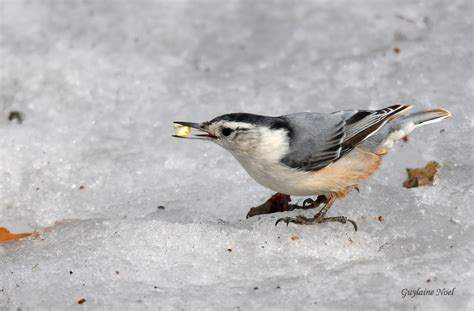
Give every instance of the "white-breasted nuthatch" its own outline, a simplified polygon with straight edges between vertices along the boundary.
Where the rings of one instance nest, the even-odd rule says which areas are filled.
[[[418,112],[402,116],[412,105],[395,105],[379,110],[345,110],[332,113],[297,113],[274,117],[243,113],[232,113],[219,116],[207,122],[196,123],[178,121],[174,123],[200,130],[202,134],[195,135],[187,138],[211,141],[223,147],[233,155],[252,178],[265,187],[283,194],[300,196],[321,195],[325,197],[325,205],[318,214],[312,218],[300,216],[293,218],[286,217],[278,220],[288,223],[309,224],[329,222],[333,221],[342,223],[351,222],[357,231],[355,222],[343,216],[333,217],[324,216],[336,199],[344,196],[378,169],[382,158],[395,142],[405,137],[416,127],[439,121],[451,115],[447,110],[440,108]]]

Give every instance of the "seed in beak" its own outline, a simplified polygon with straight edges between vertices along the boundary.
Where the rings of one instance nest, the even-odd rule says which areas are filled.
[[[179,137],[187,137],[191,135],[191,128],[188,126],[184,126],[180,124],[175,124],[175,135]]]

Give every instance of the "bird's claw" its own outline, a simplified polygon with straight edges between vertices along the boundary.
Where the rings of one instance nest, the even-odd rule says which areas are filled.
[[[276,221],[275,226],[277,226],[279,222],[283,221],[284,222],[285,222],[288,227],[289,223],[302,224],[310,224],[311,220],[303,216],[298,216],[294,218],[292,217],[287,217],[281,218]]]
[[[350,222],[353,226],[356,232],[358,228],[356,222],[344,216],[336,216],[338,217],[333,217],[323,218],[317,222],[321,223],[328,222],[338,222],[342,224],[347,224],[345,223]]]
[[[348,218],[346,218],[346,221],[350,222],[353,226],[356,232],[358,231],[358,228],[356,222]]]
[[[276,221],[275,226],[277,226],[280,222],[284,222],[288,227],[289,223],[291,223],[309,225],[318,223],[337,222],[342,223],[340,224],[345,224],[348,222],[352,224],[356,232],[357,232],[358,228],[356,222],[344,216],[331,217],[325,218],[321,218],[318,213],[315,217],[311,218],[307,218],[303,216],[298,216],[295,218],[291,217],[287,217],[281,218]]]
[[[275,226],[277,226],[281,221],[285,222],[288,227],[291,218],[289,217],[283,217],[285,218],[281,218],[276,221]]]

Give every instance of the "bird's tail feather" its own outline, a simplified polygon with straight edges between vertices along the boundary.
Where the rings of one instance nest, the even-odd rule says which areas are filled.
[[[441,121],[442,120],[451,116],[450,112],[441,108],[434,109],[417,112],[397,118],[387,129],[387,131],[382,135],[386,135],[382,142],[376,143],[377,145],[375,152],[377,154],[385,154],[399,140],[405,137],[409,134],[416,128],[420,126]]]

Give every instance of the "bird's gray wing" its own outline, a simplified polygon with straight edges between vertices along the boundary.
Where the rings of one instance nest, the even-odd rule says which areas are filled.
[[[281,162],[289,167],[299,169],[306,171],[316,171],[338,160],[340,157],[349,152],[358,144],[378,131],[387,122],[395,118],[401,113],[412,106],[397,105],[378,110],[351,110],[339,111],[331,114],[309,113],[301,113],[282,116],[280,117],[287,121],[290,129],[289,133],[290,137],[290,149],[286,156],[282,158]]]
[[[281,162],[289,167],[309,171],[318,170],[328,165],[339,158],[344,137],[345,122],[341,117],[337,115],[314,113],[299,113],[290,115],[280,116],[289,124],[290,149],[286,156],[282,158]]]

